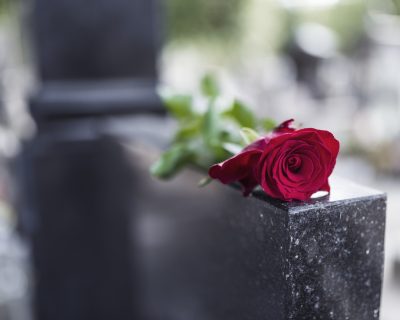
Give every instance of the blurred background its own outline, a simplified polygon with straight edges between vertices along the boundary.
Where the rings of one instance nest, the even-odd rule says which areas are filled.
[[[257,113],[281,121],[294,117],[299,124],[331,130],[341,142],[341,152],[335,173],[367,186],[385,191],[388,195],[388,213],[387,217],[385,271],[381,316],[382,320],[397,320],[400,312],[400,187],[400,0],[162,0],[158,10],[157,37],[157,67],[160,86],[183,92],[197,91],[199,80],[205,72],[213,72],[220,81],[224,92],[247,102]],[[29,97],[40,81],[37,70],[35,47],[30,35],[32,25],[28,17],[35,1],[0,0],[0,320],[31,320],[30,303],[31,273],[28,241],[18,232],[19,226],[16,212],[19,204],[14,173],[19,172],[16,157],[38,129],[28,110]],[[44,5],[37,10],[47,10]]]

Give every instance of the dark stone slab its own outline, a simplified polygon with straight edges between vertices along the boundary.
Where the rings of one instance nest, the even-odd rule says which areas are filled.
[[[259,193],[249,198],[243,198],[237,190],[214,183],[203,190],[195,187],[199,175],[189,172],[169,183],[159,183],[148,179],[144,166],[140,171],[142,191],[138,195],[138,225],[144,277],[146,284],[145,309],[150,319],[231,319],[235,320],[324,319],[345,319],[358,320],[379,319],[379,313],[382,281],[386,196],[382,193],[367,189],[338,178],[332,178],[332,192],[330,196],[305,203],[284,203],[270,199]],[[150,190],[151,198],[145,196]]]
[[[330,197],[324,200],[308,204],[283,204],[287,218],[287,228],[285,272],[286,298],[287,319],[377,319],[379,315],[380,297],[382,282],[386,200],[384,195],[354,185],[350,182],[336,179],[333,183],[333,191]]]

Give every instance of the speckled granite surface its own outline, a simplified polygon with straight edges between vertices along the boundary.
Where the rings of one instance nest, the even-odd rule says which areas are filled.
[[[366,320],[379,318],[383,267],[383,256],[386,204],[386,195],[337,178],[331,179],[332,193],[328,196],[312,200],[306,203],[284,203],[270,199],[256,191],[253,197],[245,198],[239,196],[237,190],[215,183],[203,189],[192,187],[197,178],[193,173],[188,173],[167,184],[152,182],[148,184],[154,201],[150,203],[144,199],[139,204],[141,214],[137,221],[141,230],[145,275],[142,279],[147,287],[144,306],[148,306],[145,312],[151,319],[236,320],[310,320],[315,319]]]
[[[312,210],[298,210],[289,211],[289,242],[287,268],[288,282],[287,281],[288,313],[289,319],[364,319],[377,319],[379,315],[380,298],[382,281],[385,216],[385,197],[372,197],[361,201],[344,201],[328,207],[322,207]]]
[[[379,192],[356,185],[336,177],[333,181],[332,194],[328,197],[306,203],[275,203],[274,205],[282,208],[286,218],[287,230],[284,248],[284,278],[281,283],[285,288],[285,319],[352,319],[378,319],[382,284],[385,219],[386,205],[386,196]]]

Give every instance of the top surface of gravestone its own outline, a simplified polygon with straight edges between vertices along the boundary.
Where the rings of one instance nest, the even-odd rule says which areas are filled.
[[[257,190],[252,194],[257,198],[266,201],[270,204],[281,209],[295,213],[301,211],[315,209],[333,205],[337,205],[352,201],[357,201],[361,199],[369,199],[386,197],[385,193],[374,189],[359,185],[348,180],[333,175],[329,180],[331,188],[330,194],[321,197],[313,198],[308,201],[302,202],[298,201],[290,202],[279,201],[268,197],[261,190]]]

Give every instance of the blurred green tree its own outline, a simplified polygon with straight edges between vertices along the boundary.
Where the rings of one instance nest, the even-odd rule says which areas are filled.
[[[239,24],[238,19],[241,9],[242,4],[245,0],[167,0],[166,10],[168,25],[168,40],[192,41],[198,38],[204,38],[220,40],[235,37],[239,29]]]
[[[393,0],[393,2],[395,9],[395,13],[399,15],[400,15],[400,0]]]

